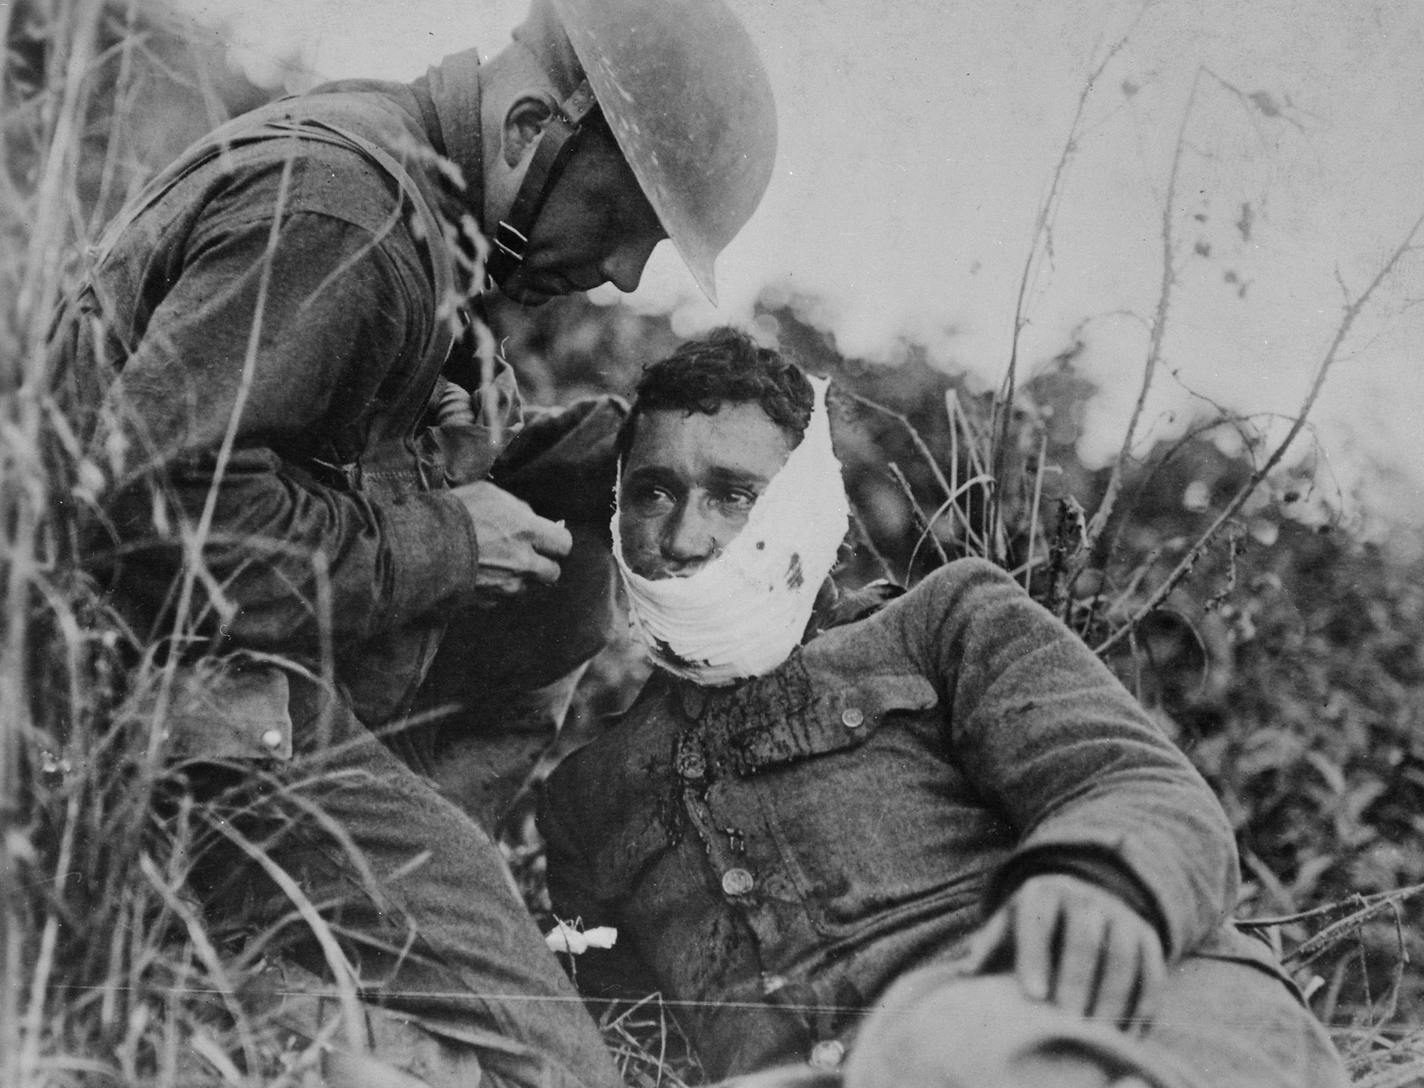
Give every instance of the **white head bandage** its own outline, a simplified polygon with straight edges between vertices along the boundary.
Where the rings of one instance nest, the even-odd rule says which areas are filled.
[[[814,409],[802,440],[756,502],[741,533],[718,555],[689,577],[647,579],[631,571],[624,560],[617,510],[612,521],[614,555],[626,589],[633,628],[660,668],[711,687],[766,673],[780,665],[799,644],[822,583],[831,570],[848,527],[849,509],[838,460],[833,452],[825,397],[828,380],[809,376],[814,390]]]

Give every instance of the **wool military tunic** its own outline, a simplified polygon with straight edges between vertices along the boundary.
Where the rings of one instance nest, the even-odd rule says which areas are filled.
[[[474,595],[478,549],[472,520],[414,436],[451,349],[458,276],[451,236],[464,198],[442,182],[435,146],[439,141],[410,86],[352,81],[270,105],[237,118],[185,154],[110,229],[57,347],[82,432],[92,435],[91,456],[112,474],[104,518],[86,546],[91,565],[114,586],[115,602],[138,631],[163,630],[185,554],[171,526],[186,518],[196,525],[212,502],[193,621],[223,649],[252,649],[313,658],[328,637],[365,721],[379,722],[404,709],[438,639],[441,611]],[[167,520],[155,512],[155,483],[171,505]]]
[[[823,631],[767,676],[723,688],[703,688],[659,674],[608,730],[563,763],[549,782],[543,817],[552,904],[561,917],[620,929],[616,949],[579,958],[575,978],[591,996],[662,991],[714,1076],[807,1057],[851,1040],[861,1011],[903,972],[946,956],[1029,876],[1057,872],[1081,876],[1123,897],[1155,925],[1171,962],[1209,956],[1261,980],[1272,1012],[1318,1048],[1328,1068],[1335,1059],[1263,944],[1226,924],[1237,895],[1237,859],[1228,820],[1205,782],[1091,652],[996,567],[961,560],[866,618]],[[1226,1034],[1262,1026],[1259,1007],[1245,1024],[1213,1019],[1208,1028]]]
[[[451,347],[459,271],[451,231],[481,203],[479,164],[456,154],[481,143],[474,51],[459,55],[415,85],[347,81],[245,113],[193,147],[120,214],[95,256],[86,289],[59,319],[53,340],[62,396],[89,455],[108,478],[82,557],[139,636],[159,640],[179,629],[197,645],[178,645],[203,701],[165,716],[167,754],[189,760],[200,800],[216,793],[269,863],[287,872],[341,935],[365,996],[416,1026],[400,1035],[429,1084],[611,1086],[619,1080],[597,1034],[508,882],[504,864],[491,838],[371,732],[411,709],[448,621],[457,626],[476,589],[478,540],[428,409]],[[514,702],[593,654],[603,634],[596,628],[558,643],[544,633],[554,596],[537,605],[472,612],[450,662],[484,701],[513,711],[490,729],[546,724],[545,706]],[[319,971],[328,961],[309,932],[292,924],[291,899],[235,850],[209,849],[189,884],[226,931],[283,934],[292,960]],[[498,447],[475,426],[459,435],[488,446],[459,465],[464,481],[485,476]],[[190,612],[174,623],[175,587],[197,566]],[[444,184],[447,151],[463,167],[468,187],[459,194]],[[542,655],[532,668],[515,635],[532,624]],[[207,528],[198,565],[190,548],[196,525]],[[497,670],[517,654],[524,671],[511,679]],[[253,799],[231,784],[250,767]],[[325,665],[329,653],[336,685],[310,678]],[[202,762],[223,763],[215,788]],[[606,556],[586,580],[606,581]]]

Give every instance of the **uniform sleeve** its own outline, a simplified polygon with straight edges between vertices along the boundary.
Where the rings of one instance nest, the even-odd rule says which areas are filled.
[[[559,783],[560,776],[570,778],[567,768],[578,759],[577,753],[564,762],[545,788],[538,815],[538,828],[545,844],[547,884],[552,908],[556,917],[584,929],[606,926],[619,927],[617,904],[601,897],[591,856],[581,842],[570,816],[581,811],[576,802],[570,805],[569,790],[581,788],[582,780],[575,778],[573,783]],[[579,956],[565,958],[571,977],[585,997],[593,1001],[639,1001],[660,988],[653,975],[631,943],[631,933],[620,929],[618,942],[609,950],[591,949]]]
[[[169,621],[188,539],[203,539],[189,618],[205,630],[219,629],[238,645],[292,650],[315,645],[324,632],[336,640],[367,637],[473,591],[476,553],[473,525],[458,501],[445,492],[384,504],[294,473],[278,451],[309,448],[325,427],[371,399],[398,369],[418,365],[425,318],[415,299],[419,269],[406,266],[368,231],[336,217],[298,210],[286,216],[272,248],[271,217],[215,216],[186,242],[184,265],[152,314],[108,397],[98,442],[111,462],[117,449],[131,471],[115,483],[105,508],[111,557],[123,569],[120,583],[137,615]],[[218,452],[233,427],[232,457],[219,472]],[[153,481],[159,481],[168,501],[155,500]]]
[[[1019,846],[991,883],[991,908],[1008,896],[1024,879],[1039,872],[1106,873],[1097,882],[1139,904],[1158,925],[1169,954],[1184,954],[1211,932],[1233,907],[1237,893],[1238,863],[1229,822],[1207,784],[1082,641],[1032,600],[1004,573],[986,562],[964,561],[944,570],[928,597],[920,649],[945,688],[950,712],[948,740],[952,757],[991,803],[1003,811],[1020,832]]]

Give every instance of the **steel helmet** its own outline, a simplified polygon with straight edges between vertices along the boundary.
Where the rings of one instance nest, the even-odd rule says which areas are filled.
[[[751,216],[771,180],[777,137],[774,99],[766,71],[748,33],[722,0],[535,0],[529,18],[514,37],[537,55],[562,94],[569,97],[585,78],[618,145],[662,225],[704,293],[715,303],[714,259]],[[557,22],[546,18],[551,2]]]

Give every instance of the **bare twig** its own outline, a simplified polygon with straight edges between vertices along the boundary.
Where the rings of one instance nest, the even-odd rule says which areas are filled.
[[[1424,1059],[1417,1059],[1402,1065],[1394,1066],[1355,1082],[1355,1088],[1416,1088],[1424,1079]]]
[[[951,445],[951,482],[954,489],[944,506],[952,508],[965,535],[968,553],[1006,564],[1006,548],[1002,532],[991,535],[973,525],[966,511],[959,506],[960,499],[970,494],[975,487],[981,488],[986,496],[993,496],[994,480],[988,463],[992,442],[978,427],[955,390],[946,390],[945,401]],[[962,458],[969,476],[963,482],[959,478],[959,465]],[[1002,521],[989,527],[1002,530]],[[960,437],[962,433],[966,440],[961,450]],[[937,511],[934,521],[943,515]]]
[[[1028,322],[1026,302],[1030,282],[1039,264],[1038,257],[1052,250],[1052,228],[1068,167],[1078,148],[1087,103],[1107,67],[1125,46],[1148,7],[1145,1],[1139,9],[1130,27],[1107,51],[1082,86],[1063,146],[1050,181],[1049,190],[1038,210],[1029,252],[1022,268],[1016,297],[1008,363],[995,406],[996,419],[991,429],[994,435],[990,458],[993,480],[1003,482],[1009,443],[1014,394],[1017,384],[1021,335]],[[991,539],[999,537],[998,526],[1002,513],[998,495],[992,490],[986,508],[985,535]]]
[[[1151,325],[1148,352],[1144,362],[1139,390],[1103,495],[1085,530],[1082,553],[1073,573],[1075,577],[1095,553],[1097,544],[1112,516],[1124,483],[1125,468],[1131,460],[1142,414],[1160,362],[1176,280],[1176,242],[1174,228],[1176,198],[1188,128],[1203,70],[1197,69],[1179,127],[1168,178],[1168,186],[1163,202],[1159,237],[1161,245],[1161,274],[1156,311]]]
[[[892,463],[888,465],[888,470],[899,486],[906,498],[919,529],[920,533],[909,560],[909,566],[912,568],[921,544],[928,539],[936,549],[941,564],[948,564],[949,558],[933,530],[931,522],[920,505],[907,479],[898,464]]]
[[[895,576],[889,561],[876,544],[864,520],[853,503],[851,509],[851,520],[855,533],[863,543],[880,569],[882,577],[893,581]]]
[[[1253,929],[1263,929],[1299,923],[1325,917],[1337,918],[1370,905],[1372,901],[1400,893],[1396,892],[1379,893],[1375,896],[1353,895],[1344,900],[1322,905],[1311,909],[1286,915],[1270,916],[1236,920],[1235,924],[1238,928]],[[1424,889],[1424,885],[1417,885],[1403,891],[1413,895]]]
[[[1035,543],[1040,532],[1040,519],[1043,479],[1046,470],[1047,432],[1040,434],[1038,454],[1034,474],[1034,482],[1028,526],[1028,544],[1022,572],[1022,583],[1026,591],[1030,590],[1032,575],[1035,564]]]
[[[906,416],[871,399],[838,385],[838,390],[847,399],[893,420],[902,427],[935,479],[946,498],[951,497],[954,493],[931,450]]]
[[[1289,964],[1300,966],[1308,965],[1346,937],[1357,931],[1370,919],[1388,911],[1397,911],[1398,905],[1424,894],[1424,883],[1368,896],[1352,896],[1343,901],[1290,915],[1238,921],[1237,926],[1254,929],[1273,927],[1326,917],[1337,919],[1297,946],[1285,959]]]
[[[1247,500],[1280,462],[1306,424],[1306,419],[1313,408],[1328,376],[1353,325],[1378,288],[1390,275],[1402,257],[1414,247],[1414,241],[1424,223],[1424,213],[1415,221],[1402,242],[1398,245],[1361,294],[1345,306],[1343,316],[1327,349],[1317,366],[1310,388],[1288,432],[1262,464],[1255,469],[1212,524],[1190,548],[1174,569],[1124,625],[1120,627],[1095,648],[1101,655],[1118,643],[1128,631],[1159,606],[1190,571],[1222,528],[1237,514]]]

